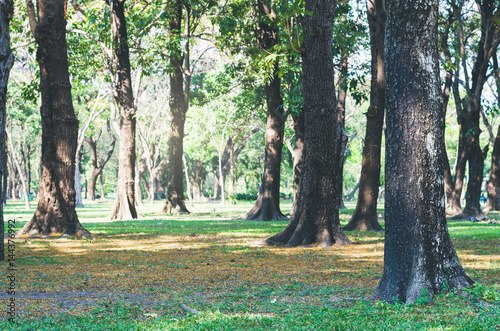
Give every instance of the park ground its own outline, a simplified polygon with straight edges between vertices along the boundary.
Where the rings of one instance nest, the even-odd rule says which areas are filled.
[[[204,203],[190,206],[191,214],[174,216],[161,213],[163,203],[159,201],[139,209],[141,219],[130,221],[109,221],[105,219],[111,209],[112,201],[85,202],[86,207],[77,209],[82,224],[96,236],[93,240],[70,238],[18,238],[15,242],[15,296],[7,294],[9,286],[7,263],[3,263],[0,284],[0,298],[3,306],[0,330],[500,330],[500,224],[483,222],[449,221],[450,233],[462,264],[477,285],[466,293],[449,292],[430,301],[425,295],[414,305],[386,304],[369,300],[383,271],[384,234],[373,232],[347,232],[354,244],[323,249],[318,247],[255,247],[253,243],[278,232],[286,226],[287,222],[249,222],[234,219],[250,209],[251,201],[234,204]],[[6,224],[14,219],[18,229],[29,220],[34,210],[26,211],[22,202],[9,202],[4,211]],[[11,297],[15,298],[17,315],[14,323],[8,321],[5,311]],[[355,205],[347,203],[347,209],[341,211],[341,222],[346,225]],[[282,201],[283,212],[289,212],[292,206],[290,201]],[[489,214],[489,220],[500,220],[498,212]],[[383,225],[383,209],[380,205],[379,216]]]

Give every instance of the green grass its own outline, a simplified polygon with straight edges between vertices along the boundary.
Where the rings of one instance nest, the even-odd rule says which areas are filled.
[[[353,246],[328,250],[304,248],[295,249],[252,247],[246,242],[273,234],[286,227],[286,222],[252,222],[232,220],[251,208],[250,202],[223,206],[213,203],[198,204],[192,207],[190,215],[166,215],[161,213],[162,201],[139,210],[143,220],[109,222],[105,219],[111,208],[112,200],[105,203],[87,203],[87,207],[77,209],[81,223],[97,237],[93,241],[70,239],[64,241],[52,239],[34,239],[28,243],[20,243],[20,255],[16,263],[26,275],[22,287],[28,291],[69,293],[84,290],[94,293],[123,293],[122,298],[97,298],[88,309],[61,310],[46,307],[44,302],[25,302],[27,308],[44,312],[36,317],[18,316],[15,323],[0,320],[0,330],[500,330],[500,225],[451,220],[448,225],[456,248],[469,275],[480,284],[466,295],[449,292],[430,302],[423,300],[413,305],[390,305],[370,300],[374,285],[381,275],[381,253],[383,249],[383,233],[349,232],[349,237],[357,243]],[[25,211],[22,202],[10,203],[5,207],[5,219],[16,219],[19,227],[29,220],[34,210]],[[347,223],[354,207],[351,202],[340,214],[343,224]],[[180,310],[181,302],[201,312],[195,315]],[[283,210],[290,211],[291,202],[283,201]],[[0,289],[7,287],[6,279],[0,279]],[[171,247],[169,239],[178,244]],[[491,216],[500,220],[498,213]],[[188,237],[195,232],[198,237]],[[65,268],[61,274],[56,271]]]

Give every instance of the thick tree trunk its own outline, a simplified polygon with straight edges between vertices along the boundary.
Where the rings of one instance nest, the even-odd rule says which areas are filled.
[[[293,156],[294,158],[293,163],[294,174],[293,191],[293,208],[291,214],[292,218],[295,214],[299,195],[300,185],[300,180],[302,176],[303,161],[304,151],[304,136],[305,132],[304,121],[304,115],[303,111],[298,115],[292,115],[295,137],[295,144],[293,152]]]
[[[5,129],[6,107],[7,89],[9,76],[14,60],[10,46],[9,24],[14,12],[14,4],[12,0],[0,0],[0,191],[0,229],[2,236],[0,243],[0,261],[5,261],[4,237],[3,239],[4,229],[3,207],[6,191],[4,188],[6,177],[6,166]]]
[[[363,148],[362,167],[359,185],[359,192],[356,207],[350,221],[343,229],[350,231],[354,230],[373,231],[382,231],[383,229],[378,222],[377,217],[377,202],[379,193],[381,161],[380,162],[382,130],[383,130],[385,101],[384,50],[384,44],[386,15],[384,1],[380,0],[367,0],[367,11],[370,30],[371,56],[371,81],[370,104],[367,114],[367,122],[365,138],[365,144]]]
[[[111,10],[111,24],[114,44],[113,53],[114,70],[116,71],[117,77],[115,84],[114,99],[118,107],[120,118],[119,163],[117,189],[117,194],[114,207],[109,217],[111,219],[133,219],[137,218],[135,190],[135,140],[136,122],[134,100],[132,88],[128,42],[127,41],[127,30],[124,9],[124,4],[125,0],[111,0],[109,3]]]
[[[487,190],[488,194],[487,203],[485,210],[490,211],[494,210],[496,211],[500,210],[500,147],[500,126],[499,124],[497,135],[495,139],[494,144],[492,155],[492,160],[489,179],[487,185]]]
[[[333,29],[335,5],[335,1],[324,1],[306,0],[305,9],[312,12],[311,16],[307,15],[303,17],[304,36],[302,56],[303,84],[303,110],[305,118],[304,160],[296,211],[288,226],[281,232],[265,241],[269,244],[285,244],[289,246],[307,245],[320,243],[322,247],[349,244],[349,240],[341,228],[339,217],[339,186],[341,182],[339,172],[341,159],[342,141],[342,130],[339,124],[337,102],[335,96],[335,90],[333,60]]]
[[[183,165],[182,161],[183,151],[184,125],[188,108],[188,104],[184,94],[184,83],[182,67],[183,56],[180,49],[177,54],[171,55],[170,60],[172,71],[170,74],[170,85],[171,93],[169,102],[171,114],[171,124],[168,142],[168,163],[167,186],[167,196],[165,205],[163,211],[167,213],[190,213],[185,205],[183,178]],[[171,38],[176,38],[180,37],[182,16],[182,1],[178,0],[174,3],[172,17],[169,22],[169,29]]]
[[[32,31],[38,45],[37,58],[40,68],[41,114],[42,136],[42,172],[39,185],[38,204],[33,218],[19,231],[19,235],[44,235],[61,234],[91,237],[90,233],[81,226],[75,210],[75,159],[78,130],[78,122],[73,109],[68,69],[66,39],[65,0],[43,0],[38,2],[38,15],[35,15],[34,7],[31,1],[27,1],[29,18]]]
[[[257,199],[253,207],[243,218],[247,220],[258,221],[289,220],[281,211],[279,206],[280,198],[280,177],[281,157],[282,153],[285,118],[283,106],[283,101],[280,94],[280,87],[281,83],[278,74],[279,70],[277,61],[274,67],[274,72],[272,80],[265,86],[267,106],[267,120],[265,138],[265,156],[264,167]]]
[[[443,168],[444,134],[444,115],[442,111],[437,40],[438,0],[405,0],[387,3],[387,24],[385,56],[387,97],[386,102],[387,115],[386,124],[386,168],[385,237],[384,272],[373,297],[388,302],[412,303],[422,296],[433,296],[447,288],[461,288],[470,286],[473,282],[466,274],[459,261],[448,232],[445,211]]]

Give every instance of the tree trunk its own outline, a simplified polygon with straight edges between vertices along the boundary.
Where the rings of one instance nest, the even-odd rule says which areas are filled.
[[[338,118],[341,129],[343,134],[342,138],[342,142],[341,159],[339,172],[342,174],[339,195],[340,202],[339,209],[345,209],[343,189],[343,174],[345,159],[345,152],[347,148],[348,140],[347,135],[345,131],[345,109],[347,93],[347,79],[349,58],[348,56],[344,56],[341,61],[340,66],[338,84]]]
[[[117,194],[114,207],[108,219],[124,219],[128,220],[137,218],[135,190],[135,138],[136,122],[134,100],[131,81],[129,50],[127,40],[127,32],[124,8],[124,4],[125,0],[111,0],[109,3],[111,10],[111,23],[114,43],[113,54],[114,69],[117,75],[117,81],[115,82],[114,99],[119,109],[120,119],[119,163],[117,187]]]
[[[25,207],[26,210],[30,210],[29,193],[29,189],[28,189],[26,177],[23,171],[20,163],[16,155],[17,155],[18,152],[15,147],[13,143],[11,135],[8,129],[5,126],[4,131],[9,142],[11,159],[14,162],[21,181],[22,187],[22,194],[24,195]],[[23,146],[18,146],[21,148],[19,148],[21,151],[22,147]]]
[[[339,124],[337,103],[335,95],[335,90],[333,60],[333,29],[335,5],[335,1],[324,1],[306,0],[305,9],[312,12],[312,16],[306,15],[303,19],[304,37],[302,54],[303,86],[303,110],[305,122],[304,153],[303,170],[296,210],[292,219],[286,228],[281,232],[265,241],[269,244],[279,243],[289,246],[308,245],[318,243],[324,248],[335,244],[342,245],[351,243],[341,228],[339,217],[339,208],[340,202],[339,193],[342,174],[339,173],[341,159],[342,141],[342,129]]]
[[[84,207],[82,200],[82,195],[81,174],[81,170],[80,172],[81,164],[81,153],[78,153],[76,157],[75,164],[75,201],[76,207]]]
[[[41,114],[42,138],[42,172],[39,185],[38,204],[33,218],[19,231],[19,235],[42,235],[61,234],[91,237],[90,233],[80,225],[75,209],[75,159],[78,130],[78,122],[73,109],[68,69],[66,39],[65,0],[40,0],[37,7],[38,15],[35,14],[33,3],[28,0],[27,4],[31,30],[38,44],[37,59],[40,68]]]
[[[273,79],[265,85],[267,106],[267,119],[265,139],[265,157],[263,174],[262,174],[258,197],[253,207],[243,218],[247,220],[258,221],[285,220],[289,219],[281,212],[279,205],[280,199],[280,172],[284,130],[285,118],[283,107],[283,102],[280,93],[280,87],[281,83],[278,74],[279,70],[277,61],[274,67]]]
[[[499,124],[497,135],[495,139],[494,144],[492,155],[492,160],[489,179],[487,185],[487,190],[488,194],[487,203],[485,210],[490,211],[494,210],[496,211],[500,210],[500,200],[499,196],[500,192],[500,126]]]
[[[304,135],[305,131],[304,124],[304,115],[303,111],[298,115],[292,115],[295,137],[295,144],[293,152],[294,159],[293,162],[294,175],[293,190],[293,208],[291,214],[292,218],[295,214],[299,195],[300,185],[300,180],[302,175],[304,147]]]
[[[444,135],[444,113],[442,112],[437,41],[438,0],[419,1],[405,0],[387,3],[387,23],[385,55],[387,100],[386,139],[386,179],[384,272],[373,297],[388,302],[414,303],[421,296],[434,295],[450,288],[461,288],[470,286],[473,282],[466,274],[459,261],[447,229],[445,209],[443,167]]]
[[[0,191],[0,229],[2,236],[0,243],[0,261],[5,261],[4,237],[3,239],[4,229],[3,206],[5,199],[6,190],[4,188],[6,177],[6,154],[5,129],[6,107],[7,89],[9,76],[14,60],[10,46],[9,24],[14,12],[14,4],[12,0],[0,0]]]
[[[281,212],[279,204],[280,198],[280,175],[285,121],[286,117],[284,113],[283,100],[281,96],[281,80],[279,76],[279,63],[277,59],[274,64],[273,72],[270,81],[266,82],[265,87],[267,110],[266,116],[267,118],[265,138],[265,156],[264,167],[258,196],[255,205],[243,218],[247,220],[258,221],[287,220],[288,218]],[[272,49],[278,42],[278,37],[277,28],[275,22],[276,15],[272,1],[258,0],[259,16],[259,22],[256,30],[259,46],[264,50]]]
[[[168,163],[167,186],[167,196],[165,205],[163,211],[167,213],[190,213],[185,205],[183,179],[183,164],[182,162],[183,150],[184,127],[188,105],[184,93],[184,83],[182,67],[182,63],[183,57],[180,49],[174,54],[170,56],[171,71],[170,76],[170,85],[171,93],[169,102],[171,114],[171,124],[168,142]],[[170,38],[180,38],[182,15],[182,1],[178,0],[174,2],[172,17],[169,22]]]
[[[202,193],[201,182],[203,174],[203,163],[199,160],[194,160],[193,163],[193,167],[190,175],[190,179],[193,193],[193,198],[194,202],[200,202],[201,200]]]
[[[365,138],[365,143],[363,148],[362,167],[359,185],[359,191],[357,203],[353,214],[350,221],[343,229],[350,231],[354,230],[373,231],[382,231],[383,229],[377,219],[377,202],[379,193],[381,161],[380,162],[381,146],[381,142],[384,119],[385,96],[384,55],[384,43],[386,15],[384,1],[380,0],[371,1],[367,0],[367,11],[370,30],[371,56],[371,81],[370,104],[367,114],[367,122]]]

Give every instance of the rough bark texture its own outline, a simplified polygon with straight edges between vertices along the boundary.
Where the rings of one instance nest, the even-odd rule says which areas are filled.
[[[500,126],[499,124],[497,135],[495,139],[492,155],[492,161],[490,171],[490,177],[487,184],[487,190],[488,194],[487,203],[485,210],[489,211],[496,210],[500,210],[500,153]]]
[[[98,138],[95,142],[92,137],[84,137],[84,139],[88,144],[90,148],[91,156],[91,175],[90,179],[88,183],[88,199],[94,201],[95,199],[95,195],[97,179],[101,174],[104,168],[104,167],[111,157],[114,151],[116,139],[112,132],[108,119],[107,124],[107,130],[109,135],[111,139],[111,143],[107,153],[105,157],[98,163],[97,144]]]
[[[387,23],[385,57],[387,98],[386,103],[387,116],[386,123],[386,166],[385,239],[384,272],[373,297],[388,302],[411,303],[428,293],[431,297],[447,288],[461,288],[470,286],[473,282],[466,274],[459,261],[448,232],[445,215],[444,183],[443,174],[444,115],[442,111],[437,43],[438,0],[406,0],[387,3]]]
[[[4,241],[3,237],[4,229],[3,206],[6,190],[3,189],[6,177],[5,174],[6,166],[5,129],[6,107],[7,88],[10,71],[14,62],[14,58],[10,46],[9,24],[14,12],[14,5],[12,0],[1,0],[0,3],[0,229],[2,236],[0,243],[0,261],[4,261],[5,257]]]
[[[168,161],[167,188],[167,197],[163,212],[170,213],[176,212],[181,213],[190,213],[185,205],[183,178],[183,164],[182,160],[183,150],[184,126],[188,108],[188,104],[184,94],[184,82],[182,68],[182,55],[179,49],[179,54],[171,55],[170,62],[172,71],[170,75],[170,85],[171,93],[169,103],[171,114],[171,123],[168,142]],[[173,9],[174,13],[169,22],[169,31],[172,38],[178,37],[181,31],[182,11],[182,1],[177,0]]]
[[[129,51],[127,39],[127,31],[124,8],[124,4],[125,0],[111,0],[110,2],[113,39],[113,64],[117,77],[114,88],[114,100],[118,107],[120,119],[119,156],[119,165],[118,172],[117,193],[114,207],[109,217],[111,219],[133,219],[137,218],[135,191],[135,137],[136,125],[135,110],[131,78]]]
[[[307,11],[312,11],[312,16],[306,15],[303,20],[304,36],[302,53],[303,87],[303,110],[305,119],[304,155],[303,172],[299,192],[296,211],[291,221],[283,231],[265,241],[269,244],[285,244],[289,246],[307,245],[320,243],[323,248],[337,244],[341,245],[351,243],[340,226],[339,213],[339,187],[342,174],[338,172],[340,168],[342,144],[342,130],[339,124],[337,103],[335,95],[335,90],[333,60],[333,35],[334,13],[336,5],[334,1],[326,1],[306,0],[305,6]]]
[[[367,11],[370,30],[371,58],[371,81],[370,106],[366,114],[367,118],[367,124],[363,151],[361,175],[359,185],[359,192],[356,207],[350,221],[343,229],[350,231],[354,230],[373,231],[382,231],[383,229],[377,219],[377,203],[379,192],[381,163],[380,161],[382,130],[383,132],[385,100],[384,51],[385,24],[386,18],[384,0],[367,0]]]
[[[281,80],[279,76],[279,64],[277,60],[274,64],[273,72],[270,81],[266,82],[265,89],[267,110],[266,115],[267,119],[265,137],[265,156],[264,167],[257,199],[253,207],[243,218],[254,221],[289,220],[281,211],[279,203],[281,159],[282,155],[285,120],[283,104],[283,100],[281,96]],[[278,42],[277,29],[274,24],[274,20],[276,16],[272,2],[262,0],[258,0],[259,14],[260,19],[257,31],[257,37],[260,47],[264,50],[271,50]]]
[[[66,38],[65,0],[56,0],[46,1],[38,1],[38,15],[35,14],[33,3],[27,2],[31,28],[38,45],[37,58],[40,70],[41,112],[42,140],[42,170],[39,187],[37,208],[33,217],[19,232],[20,235],[73,235],[91,237],[90,233],[81,226],[75,210],[75,158],[78,129],[78,122],[73,109],[68,69]]]

